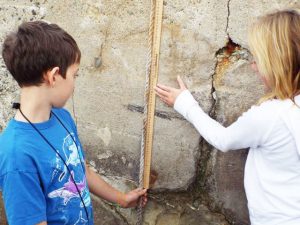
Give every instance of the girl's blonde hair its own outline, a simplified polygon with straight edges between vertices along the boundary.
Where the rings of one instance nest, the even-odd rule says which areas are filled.
[[[284,10],[269,14],[259,18],[251,27],[249,31],[249,42],[250,50],[253,55],[260,73],[265,79],[268,85],[269,91],[266,95],[261,98],[260,103],[270,99],[292,99],[294,102],[294,97],[300,93],[300,17],[300,13],[299,9],[291,9],[287,10]]]

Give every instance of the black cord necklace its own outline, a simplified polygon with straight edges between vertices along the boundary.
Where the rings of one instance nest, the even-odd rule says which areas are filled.
[[[80,198],[82,203],[84,207],[88,222],[89,222],[89,218],[87,209],[83,199],[81,195],[80,191],[70,170],[65,161],[61,155],[47,139],[36,127],[35,125],[31,123],[31,122],[23,113],[20,107],[20,104],[18,103],[13,103],[13,108],[18,109],[22,115],[28,122],[39,134],[46,142],[51,148],[60,158],[63,162],[66,167],[75,186]],[[55,113],[51,111],[51,115],[54,115],[59,122],[64,128],[72,139],[76,147],[79,159],[83,171],[84,173],[84,168],[81,161],[79,151],[76,143],[75,140],[69,131],[59,118]]]

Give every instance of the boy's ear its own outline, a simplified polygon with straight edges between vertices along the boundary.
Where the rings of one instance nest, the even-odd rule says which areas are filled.
[[[59,75],[60,77],[59,71],[59,67],[53,67],[53,68],[48,70],[44,75],[44,79],[47,84],[51,87],[54,87],[57,79],[57,75]]]

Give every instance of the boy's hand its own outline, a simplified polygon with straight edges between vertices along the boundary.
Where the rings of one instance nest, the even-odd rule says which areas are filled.
[[[120,205],[125,208],[133,207],[137,206],[139,199],[142,198],[142,206],[144,207],[146,205],[147,201],[147,189],[137,188],[123,195],[124,200],[119,203],[121,203]]]
[[[159,84],[155,87],[155,91],[156,93],[163,102],[169,106],[173,107],[176,100],[176,99],[181,92],[187,89],[184,83],[180,77],[178,75],[177,80],[178,83],[180,88],[178,89],[174,88]]]

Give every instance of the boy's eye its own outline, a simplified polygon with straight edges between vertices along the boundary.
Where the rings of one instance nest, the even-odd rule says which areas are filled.
[[[74,75],[75,78],[80,76],[79,75],[78,73]]]

